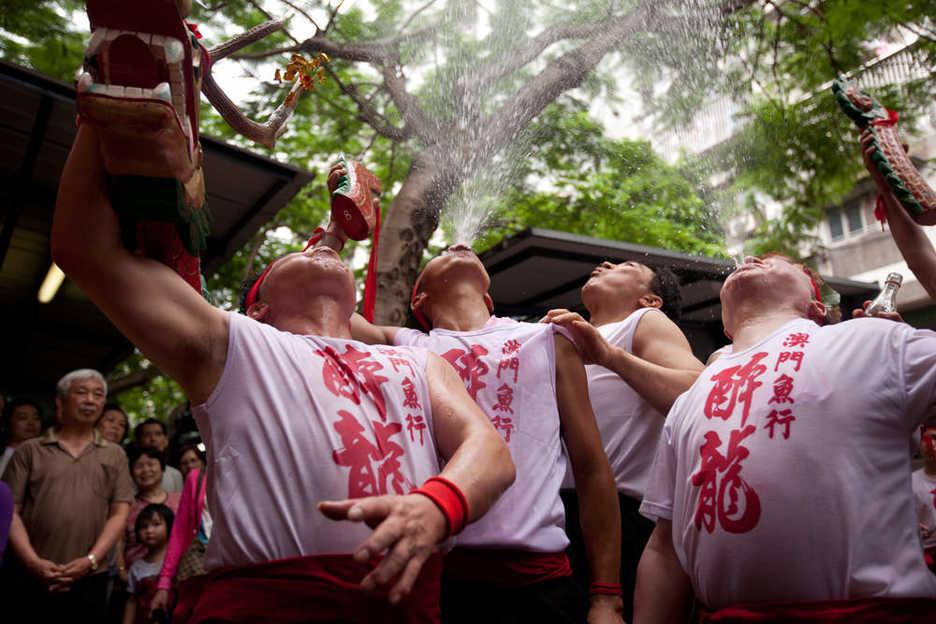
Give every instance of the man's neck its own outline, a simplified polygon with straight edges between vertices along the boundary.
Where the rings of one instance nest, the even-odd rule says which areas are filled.
[[[280,330],[299,335],[313,335],[347,339],[351,339],[348,314],[342,312],[337,304],[331,299],[326,299],[322,301],[314,301],[299,313],[289,314],[279,314],[268,321],[271,325]]]
[[[60,445],[69,453],[76,458],[80,455],[87,446],[93,443],[94,435],[93,425],[84,425],[80,423],[65,421],[57,428],[56,435]]]
[[[451,287],[444,297],[436,297],[431,306],[432,324],[434,328],[445,329],[455,331],[473,331],[483,328],[492,316],[482,295],[474,285],[467,285]]]
[[[596,327],[624,320],[639,308],[639,304],[633,305],[622,305],[618,303],[611,303],[604,302],[592,304],[588,309],[589,313],[589,322]]]
[[[743,319],[730,329],[734,352],[740,352],[756,344],[791,321],[799,319],[803,317],[790,310],[764,312],[738,316]]]

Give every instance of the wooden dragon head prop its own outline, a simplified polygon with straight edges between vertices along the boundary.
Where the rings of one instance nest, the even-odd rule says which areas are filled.
[[[908,156],[896,126],[898,119],[897,113],[886,109],[870,94],[858,88],[854,82],[841,78],[833,82],[832,88],[835,98],[842,109],[856,124],[862,132],[870,136],[870,144],[873,150],[871,158],[884,178],[894,196],[917,222],[924,225],[936,225],[936,195]],[[882,222],[884,213],[879,198],[878,207],[874,213]]]
[[[209,228],[199,135],[199,95],[201,91],[234,131],[268,148],[273,148],[308,81],[296,80],[291,92],[264,124],[249,120],[211,78],[212,64],[283,27],[282,20],[267,22],[210,50],[201,46],[197,29],[184,21],[191,9],[191,0],[87,0],[87,11],[92,31],[82,68],[76,73],[78,118],[97,127],[113,205],[120,217],[124,243],[134,251],[160,260],[174,268],[197,290],[202,290],[198,256],[205,247]]]

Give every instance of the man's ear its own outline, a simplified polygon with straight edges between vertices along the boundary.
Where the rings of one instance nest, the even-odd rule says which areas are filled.
[[[827,310],[825,305],[819,301],[811,300],[807,309],[807,318],[816,322],[821,325],[825,323],[827,314]]]
[[[494,306],[493,301],[489,293],[485,292],[483,295],[483,299],[487,308],[490,314],[494,312]]]
[[[63,400],[61,396],[57,394],[55,400],[55,411],[57,420],[61,420],[61,415],[64,409]]]
[[[653,293],[647,293],[639,298],[638,301],[642,307],[650,307],[660,309],[662,308],[662,299],[660,296]]]
[[[264,302],[255,302],[247,311],[247,316],[252,319],[263,322],[269,312],[269,305]]]
[[[428,296],[425,291],[421,290],[416,294],[415,294],[411,300],[410,305],[410,309],[414,311],[418,311],[422,312],[422,308],[427,302]]]

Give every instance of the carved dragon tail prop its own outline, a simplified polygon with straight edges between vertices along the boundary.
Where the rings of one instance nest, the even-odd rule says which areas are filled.
[[[205,247],[211,221],[206,210],[201,147],[199,141],[199,96],[203,74],[210,62],[206,50],[198,44],[196,31],[183,21],[191,5],[181,0],[151,0],[132,2],[123,0],[87,0],[87,12],[92,30],[83,67],[77,75],[79,121],[98,126],[105,169],[108,173],[111,200],[120,220],[124,243],[130,250],[158,260],[174,268],[196,291],[203,292],[198,255]]]
[[[896,126],[898,114],[885,108],[867,92],[860,90],[854,82],[841,78],[833,83],[832,90],[839,105],[861,130],[869,132],[872,138],[873,161],[886,181],[891,191],[911,216],[922,225],[936,225],[936,195],[907,155]],[[879,196],[874,216],[884,223],[883,199]]]
[[[373,322],[375,309],[376,293],[377,260],[380,225],[380,206],[378,197],[381,192],[381,182],[359,162],[347,159],[342,154],[334,164],[341,164],[348,173],[338,178],[338,185],[331,195],[331,217],[351,240],[362,240],[373,234],[372,243],[365,286],[362,314],[369,322]]]

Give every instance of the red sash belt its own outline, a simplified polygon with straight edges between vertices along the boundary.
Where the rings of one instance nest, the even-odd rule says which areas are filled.
[[[521,586],[571,575],[571,567],[565,552],[547,553],[511,550],[456,548],[444,557],[443,578],[455,581],[479,582],[501,586]]]
[[[440,618],[439,601],[439,580],[442,564],[441,554],[435,553],[425,563],[410,595],[395,606],[389,603],[386,592],[375,593],[363,591],[358,585],[374,565],[354,563],[350,555],[323,555],[294,558],[252,565],[221,568],[202,576],[191,577],[179,585],[179,602],[173,616],[173,623],[194,624],[204,622],[259,622],[281,624],[327,620],[340,620],[358,623],[381,622],[392,624],[437,624]]]
[[[732,624],[745,622],[778,623],[795,621],[824,623],[828,622],[880,624],[929,624],[936,621],[936,600],[923,598],[869,598],[852,600],[801,602],[771,602],[742,604],[712,612],[702,611],[699,624]]]

